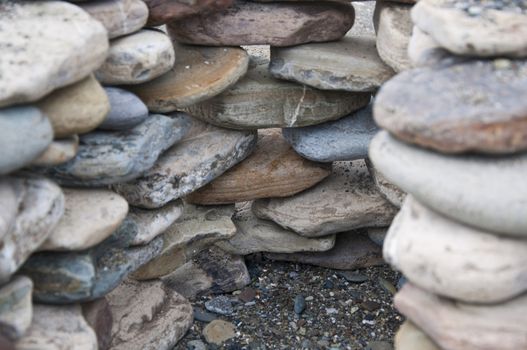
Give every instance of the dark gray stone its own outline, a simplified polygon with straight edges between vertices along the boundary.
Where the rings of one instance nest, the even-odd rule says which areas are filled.
[[[300,314],[305,310],[306,306],[305,297],[304,299],[303,295],[297,295],[294,300],[294,312],[299,315]]]
[[[216,297],[212,299],[205,302],[205,306],[208,311],[223,315],[231,315],[234,311],[234,309],[231,301],[227,296],[221,295]]]
[[[110,111],[106,116],[105,120],[99,126],[100,129],[109,130],[122,130],[131,128],[145,120],[148,116],[148,110],[146,106],[135,94],[123,89],[112,87],[105,87],[104,89],[108,97],[110,104]]]

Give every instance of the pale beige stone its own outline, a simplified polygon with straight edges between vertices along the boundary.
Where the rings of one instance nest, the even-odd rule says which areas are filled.
[[[400,327],[397,332],[395,336],[395,350],[441,350],[427,335],[410,321],[405,321]]]
[[[232,323],[222,320],[214,320],[208,324],[203,330],[203,335],[208,343],[212,343],[217,345],[221,345],[227,340],[236,337],[235,328]]]
[[[452,58],[453,56],[440,46],[440,44],[431,37],[416,26],[414,26],[408,47],[408,55],[411,62],[414,67],[431,66],[439,63],[444,59],[448,57]]]
[[[8,337],[11,341],[21,338],[26,332],[30,326],[32,320],[33,312],[32,297],[33,283],[28,277],[22,276],[15,276],[11,281],[0,288],[0,335]]]
[[[74,158],[78,151],[79,139],[77,135],[74,135],[67,138],[54,140],[48,147],[37,159],[33,160],[31,164],[37,166],[53,166],[57,165],[62,164]]]

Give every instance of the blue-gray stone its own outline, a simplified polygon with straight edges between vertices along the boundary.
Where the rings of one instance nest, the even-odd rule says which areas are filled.
[[[41,168],[40,172],[52,177],[58,182],[64,185],[75,186],[102,186],[131,180],[140,176],[153,166],[160,154],[182,138],[190,128],[190,119],[184,115],[178,114],[171,117],[160,115],[152,115],[142,123],[131,129],[123,131],[97,131],[81,136],[78,152],[75,158],[68,162],[56,167]]]
[[[53,130],[51,124],[46,116],[38,109],[34,107],[13,107],[0,110],[0,175],[6,174],[29,164],[33,160],[46,150],[53,140]]]
[[[370,141],[379,129],[373,120],[372,113],[372,103],[368,106],[341,119],[324,123],[319,125],[297,128],[287,128],[283,129],[283,134],[288,143],[302,156],[313,161],[327,162],[353,160],[366,158],[368,153],[368,146]]]
[[[304,299],[303,295],[297,295],[294,300],[294,311],[296,314],[300,314],[305,310],[306,306],[305,297]]]
[[[103,122],[99,126],[100,129],[109,130],[123,130],[131,128],[144,121],[148,116],[148,110],[146,106],[135,94],[123,89],[112,87],[105,87],[104,89],[108,97],[110,104],[110,111]]]

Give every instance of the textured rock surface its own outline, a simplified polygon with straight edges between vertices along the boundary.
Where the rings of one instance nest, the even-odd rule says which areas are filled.
[[[456,157],[443,155],[408,145],[396,140],[383,131],[374,138],[370,146],[370,156],[373,163],[386,177],[390,181],[411,194],[422,203],[451,218],[487,231],[491,231],[524,237],[527,232],[527,219],[524,202],[527,195],[527,188],[523,175],[527,169],[527,155],[523,154],[504,157],[494,157],[469,155]]]
[[[74,135],[67,138],[55,140],[48,146],[44,152],[39,155],[36,159],[32,161],[31,165],[38,166],[54,166],[62,164],[74,158],[77,153],[79,144],[79,139],[77,135]]]
[[[387,227],[398,210],[382,196],[376,189],[372,179],[368,172],[363,160],[351,162],[334,163],[332,175],[314,187],[291,197],[283,198],[262,199],[254,202],[253,210],[258,217],[274,221],[284,228],[292,230],[303,236],[310,237],[317,237],[333,233],[346,231],[363,227]]]
[[[180,19],[201,13],[206,13],[220,11],[232,5],[233,0],[199,0],[190,2],[183,0],[145,0],[149,10],[148,26],[158,26],[167,23],[171,21]]]
[[[171,112],[214,97],[237,82],[247,72],[249,57],[243,49],[234,47],[204,47],[178,44],[174,42],[175,49],[177,53],[174,66],[170,71],[151,81],[128,87],[133,91],[145,102],[151,111],[160,113]]]
[[[12,340],[20,339],[30,326],[33,314],[33,308],[31,299],[31,295],[33,284],[31,280],[24,276],[16,276],[11,281],[0,288],[0,334]]]
[[[400,208],[407,194],[394,184],[387,180],[385,176],[377,169],[374,167],[372,162],[368,159],[366,159],[366,164],[368,168],[369,172],[372,177],[377,188],[382,195],[391,203],[398,208]]]
[[[325,251],[330,249],[334,246],[335,240],[335,235],[332,235],[319,238],[309,238],[303,237],[291,231],[286,230],[271,221],[259,219],[251,212],[251,202],[237,204],[237,206],[235,214],[232,219],[237,229],[236,235],[230,239],[217,242],[216,246],[220,247],[223,251],[236,255],[245,255],[260,252],[287,253],[307,251]]]
[[[299,156],[283,138],[279,129],[260,130],[255,150],[243,161],[207,185],[185,197],[188,202],[207,205],[233,203],[251,200],[259,198],[282,197],[287,197],[311,187],[325,178],[331,173],[331,166],[327,164],[314,163]]]
[[[98,80],[105,84],[139,84],[153,79],[169,71],[175,63],[175,53],[171,41],[165,33],[157,30],[140,30],[140,31],[129,35],[112,40],[106,61],[96,70],[95,74]]]
[[[408,46],[408,56],[413,66],[417,67],[422,66],[430,66],[435,65],[446,59],[463,59],[460,57],[454,56],[442,47],[431,37],[415,26],[414,26]]]
[[[143,282],[139,283],[130,280],[122,283],[107,296],[113,318],[112,333],[112,338],[110,349],[115,350],[143,349],[148,350],[171,350],[191,326],[193,321],[193,309],[189,302],[175,291],[165,286],[161,281]]]
[[[395,350],[440,350],[438,346],[421,330],[410,321],[405,321],[401,326],[397,332],[395,336]]]
[[[455,350],[475,349],[482,350],[514,350],[527,348],[527,332],[524,327],[527,317],[527,294],[501,304],[481,305],[464,303],[438,297],[410,284],[406,283],[397,294],[394,301],[396,307],[411,321],[416,324],[434,340],[441,348]]]
[[[52,177],[62,184],[73,186],[102,186],[114,183],[126,181],[136,178],[152,167],[160,154],[182,138],[189,128],[190,122],[188,118],[178,115],[170,117],[159,115],[152,115],[143,122],[130,130],[117,132],[103,131],[96,131],[81,137],[78,153],[74,159],[57,167],[43,168],[38,171]]]
[[[110,103],[110,110],[103,122],[99,126],[100,129],[111,130],[119,130],[131,128],[144,121],[148,116],[148,110],[145,104],[134,94],[123,89],[112,87],[106,87],[105,90]]]
[[[54,135],[57,139],[77,134],[86,133],[94,129],[104,120],[110,109],[108,98],[104,90],[94,77],[90,76],[78,82],[55,91],[38,102],[37,105],[41,110],[49,119],[53,127]]]
[[[317,124],[330,120],[338,119],[368,104],[370,97],[370,93],[356,93],[341,91],[324,91],[281,80],[275,79],[269,75],[266,59],[255,59],[251,64],[247,75],[231,88],[208,100],[185,108],[190,115],[210,123],[225,127],[237,129],[253,129],[262,128],[303,126]]]
[[[113,319],[109,304],[106,298],[102,298],[86,303],[82,304],[82,309],[83,315],[87,323],[94,331],[97,337],[98,350],[106,350],[109,348],[111,340],[111,334]]]
[[[53,137],[53,130],[51,124],[48,119],[39,109],[32,107],[13,107],[0,110],[0,174],[5,174],[29,164],[45,151],[52,141]],[[19,141],[24,139],[24,143]]]
[[[405,141],[445,152],[453,152],[476,151],[490,153],[510,153],[527,149],[527,101],[516,97],[527,94],[527,62],[522,60],[506,61],[507,67],[501,67],[497,61],[472,61],[411,70],[399,75],[384,85],[377,96],[374,108],[374,117],[378,124]],[[412,85],[412,94],[407,94],[400,90]]]
[[[275,46],[289,46],[310,42],[331,41],[341,38],[352,27],[354,20],[354,8],[348,4],[326,2],[322,3],[307,2],[303,3],[273,3],[263,4],[252,2],[238,1],[232,6],[221,12],[195,16],[169,23],[168,28],[171,37],[182,43],[216,46],[230,46],[264,44]]]
[[[343,118],[317,125],[298,128],[287,128],[283,130],[284,137],[301,156],[314,161],[327,162],[363,159],[367,157],[369,143],[379,129],[373,120],[372,115],[372,103],[366,107]]]
[[[184,196],[205,185],[248,156],[255,146],[257,137],[255,132],[238,131],[223,129],[189,118],[185,115],[178,114],[181,118],[191,122],[190,130],[181,141],[162,155],[157,161],[154,166],[141,177],[131,182],[115,185],[114,189],[125,197],[131,205],[148,208],[157,208],[171,201]]]
[[[0,34],[0,42],[2,42],[2,59],[0,63],[0,107],[20,103],[37,100],[55,89],[75,82],[85,77],[104,62],[108,49],[108,41],[106,31],[101,24],[76,6],[60,1],[37,2],[3,2],[0,11],[0,20],[2,27]]]

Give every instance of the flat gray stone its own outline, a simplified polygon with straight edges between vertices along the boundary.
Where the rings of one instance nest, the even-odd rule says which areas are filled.
[[[160,115],[152,115],[143,122],[130,130],[112,132],[108,131],[97,131],[81,136],[77,156],[69,162],[56,167],[37,169],[42,173],[52,177],[61,184],[72,186],[101,186],[130,180],[140,176],[153,166],[160,154],[182,138],[189,128],[190,122],[187,117],[179,115],[171,117]]]
[[[5,174],[29,164],[43,153],[51,143],[53,139],[53,130],[51,124],[48,119],[39,109],[32,107],[12,107],[5,109],[0,109],[0,174]]]
[[[16,276],[8,283],[0,288],[0,334],[14,341],[22,337],[26,332],[30,326],[33,313],[33,308],[31,295],[33,286],[32,280],[24,276]]]
[[[460,156],[448,156],[408,145],[393,138],[384,130],[374,138],[370,146],[370,158],[374,165],[385,175],[387,179],[414,196],[418,201],[454,220],[489,231],[524,237],[527,233],[527,213],[524,201],[527,196],[527,185],[523,176],[527,171],[527,153],[503,157],[494,157],[470,155]]]
[[[257,217],[274,221],[283,227],[306,237],[318,237],[334,233],[347,231],[364,227],[384,227],[389,225],[398,210],[382,196],[377,190],[363,160],[351,162],[341,162],[333,164],[333,174],[315,186],[294,196],[285,198],[260,199],[255,201],[252,208]]]
[[[347,161],[367,158],[369,143],[379,129],[373,120],[372,113],[372,103],[366,107],[343,118],[317,125],[298,128],[287,128],[283,129],[283,136],[296,152],[308,159],[321,162]]]
[[[106,87],[105,91],[108,97],[110,104],[110,110],[103,122],[98,127],[99,129],[110,130],[118,130],[129,129],[143,122],[148,116],[148,110],[146,106],[137,96],[130,92],[123,89],[112,87]]]
[[[368,228],[366,229],[368,237],[376,244],[382,247],[384,243],[388,231],[388,227],[383,227],[385,228]]]
[[[147,208],[158,208],[173,200],[180,198],[205,185],[248,156],[255,147],[257,136],[255,131],[238,131],[219,128],[181,114],[177,114],[181,120],[190,121],[190,130],[182,140],[162,155],[151,169],[147,171],[144,175],[133,181],[114,185],[114,189],[126,198],[131,205]]]

